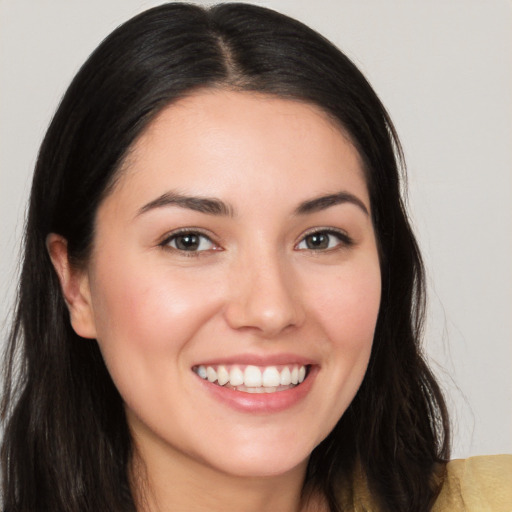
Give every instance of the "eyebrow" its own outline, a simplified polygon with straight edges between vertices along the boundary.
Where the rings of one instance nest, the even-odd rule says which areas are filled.
[[[343,191],[338,193],[322,196],[309,200],[303,202],[296,208],[295,213],[297,215],[301,215],[308,214],[320,211],[336,205],[347,203],[352,204],[358,207],[367,215],[369,215],[369,211],[363,202],[356,196],[347,192]]]
[[[167,192],[146,204],[138,211],[137,216],[154,209],[170,206],[176,206],[211,215],[235,217],[235,209],[230,205],[219,199],[206,197],[193,196],[189,196],[176,192]],[[321,211],[337,205],[347,203],[355,205],[367,215],[369,215],[369,211],[363,202],[356,195],[343,191],[338,193],[321,196],[300,203],[293,213],[296,215],[304,215]]]
[[[218,199],[205,197],[192,196],[188,196],[175,192],[167,192],[143,206],[138,212],[139,215],[154,209],[169,206],[176,206],[196,211],[207,214],[234,217],[234,209],[226,203]]]

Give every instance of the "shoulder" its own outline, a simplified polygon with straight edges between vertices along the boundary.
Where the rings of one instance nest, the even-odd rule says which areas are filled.
[[[484,512],[488,511],[497,512],[510,512],[512,508],[512,455],[497,455],[495,456],[481,456],[465,459],[453,460],[447,464],[445,479],[441,492],[431,512]]]

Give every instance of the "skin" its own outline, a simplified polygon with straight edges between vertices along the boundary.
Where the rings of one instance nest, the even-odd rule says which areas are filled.
[[[308,457],[341,417],[357,391],[367,368],[380,301],[380,268],[368,193],[359,155],[346,136],[320,109],[307,104],[250,93],[211,90],[198,92],[164,109],[137,141],[112,192],[98,208],[93,255],[84,269],[72,269],[67,262],[66,240],[55,234],[48,236],[48,249],[59,275],[74,329],[82,336],[97,339],[109,371],[124,400],[136,451],[132,475],[141,511],[191,510],[297,511]],[[305,357],[316,371],[307,395],[291,406],[276,412],[238,410],[212,396],[192,369],[195,364],[239,355]],[[182,205],[154,201],[168,193],[220,199],[228,206],[223,214],[203,213]],[[179,250],[172,232],[183,228],[202,233],[200,251]],[[356,198],[297,214],[297,208],[305,201],[342,192]],[[311,231],[323,231],[327,246],[311,248]]]

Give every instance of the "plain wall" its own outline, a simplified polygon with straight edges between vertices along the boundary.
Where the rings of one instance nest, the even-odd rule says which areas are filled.
[[[300,19],[327,36],[353,59],[366,75],[389,110],[404,145],[409,171],[409,206],[428,271],[430,306],[425,347],[446,390],[454,424],[454,457],[465,457],[474,454],[512,452],[512,37],[512,2],[505,0],[409,0],[272,0],[255,1]],[[7,322],[15,288],[19,246],[31,175],[41,139],[63,92],[83,61],[108,33],[132,15],[162,2],[135,0],[0,0],[0,318]]]

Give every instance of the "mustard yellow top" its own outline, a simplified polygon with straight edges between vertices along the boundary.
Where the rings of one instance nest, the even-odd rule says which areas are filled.
[[[431,512],[512,512],[512,455],[496,455],[494,456],[479,456],[466,459],[453,460],[447,464],[445,482]],[[345,508],[354,512],[377,512],[378,510],[360,476],[356,477],[354,493],[350,497],[346,495]]]
[[[451,461],[447,467],[447,476],[440,494],[433,508],[433,512],[512,512],[512,455],[499,455],[495,456],[481,456]]]

